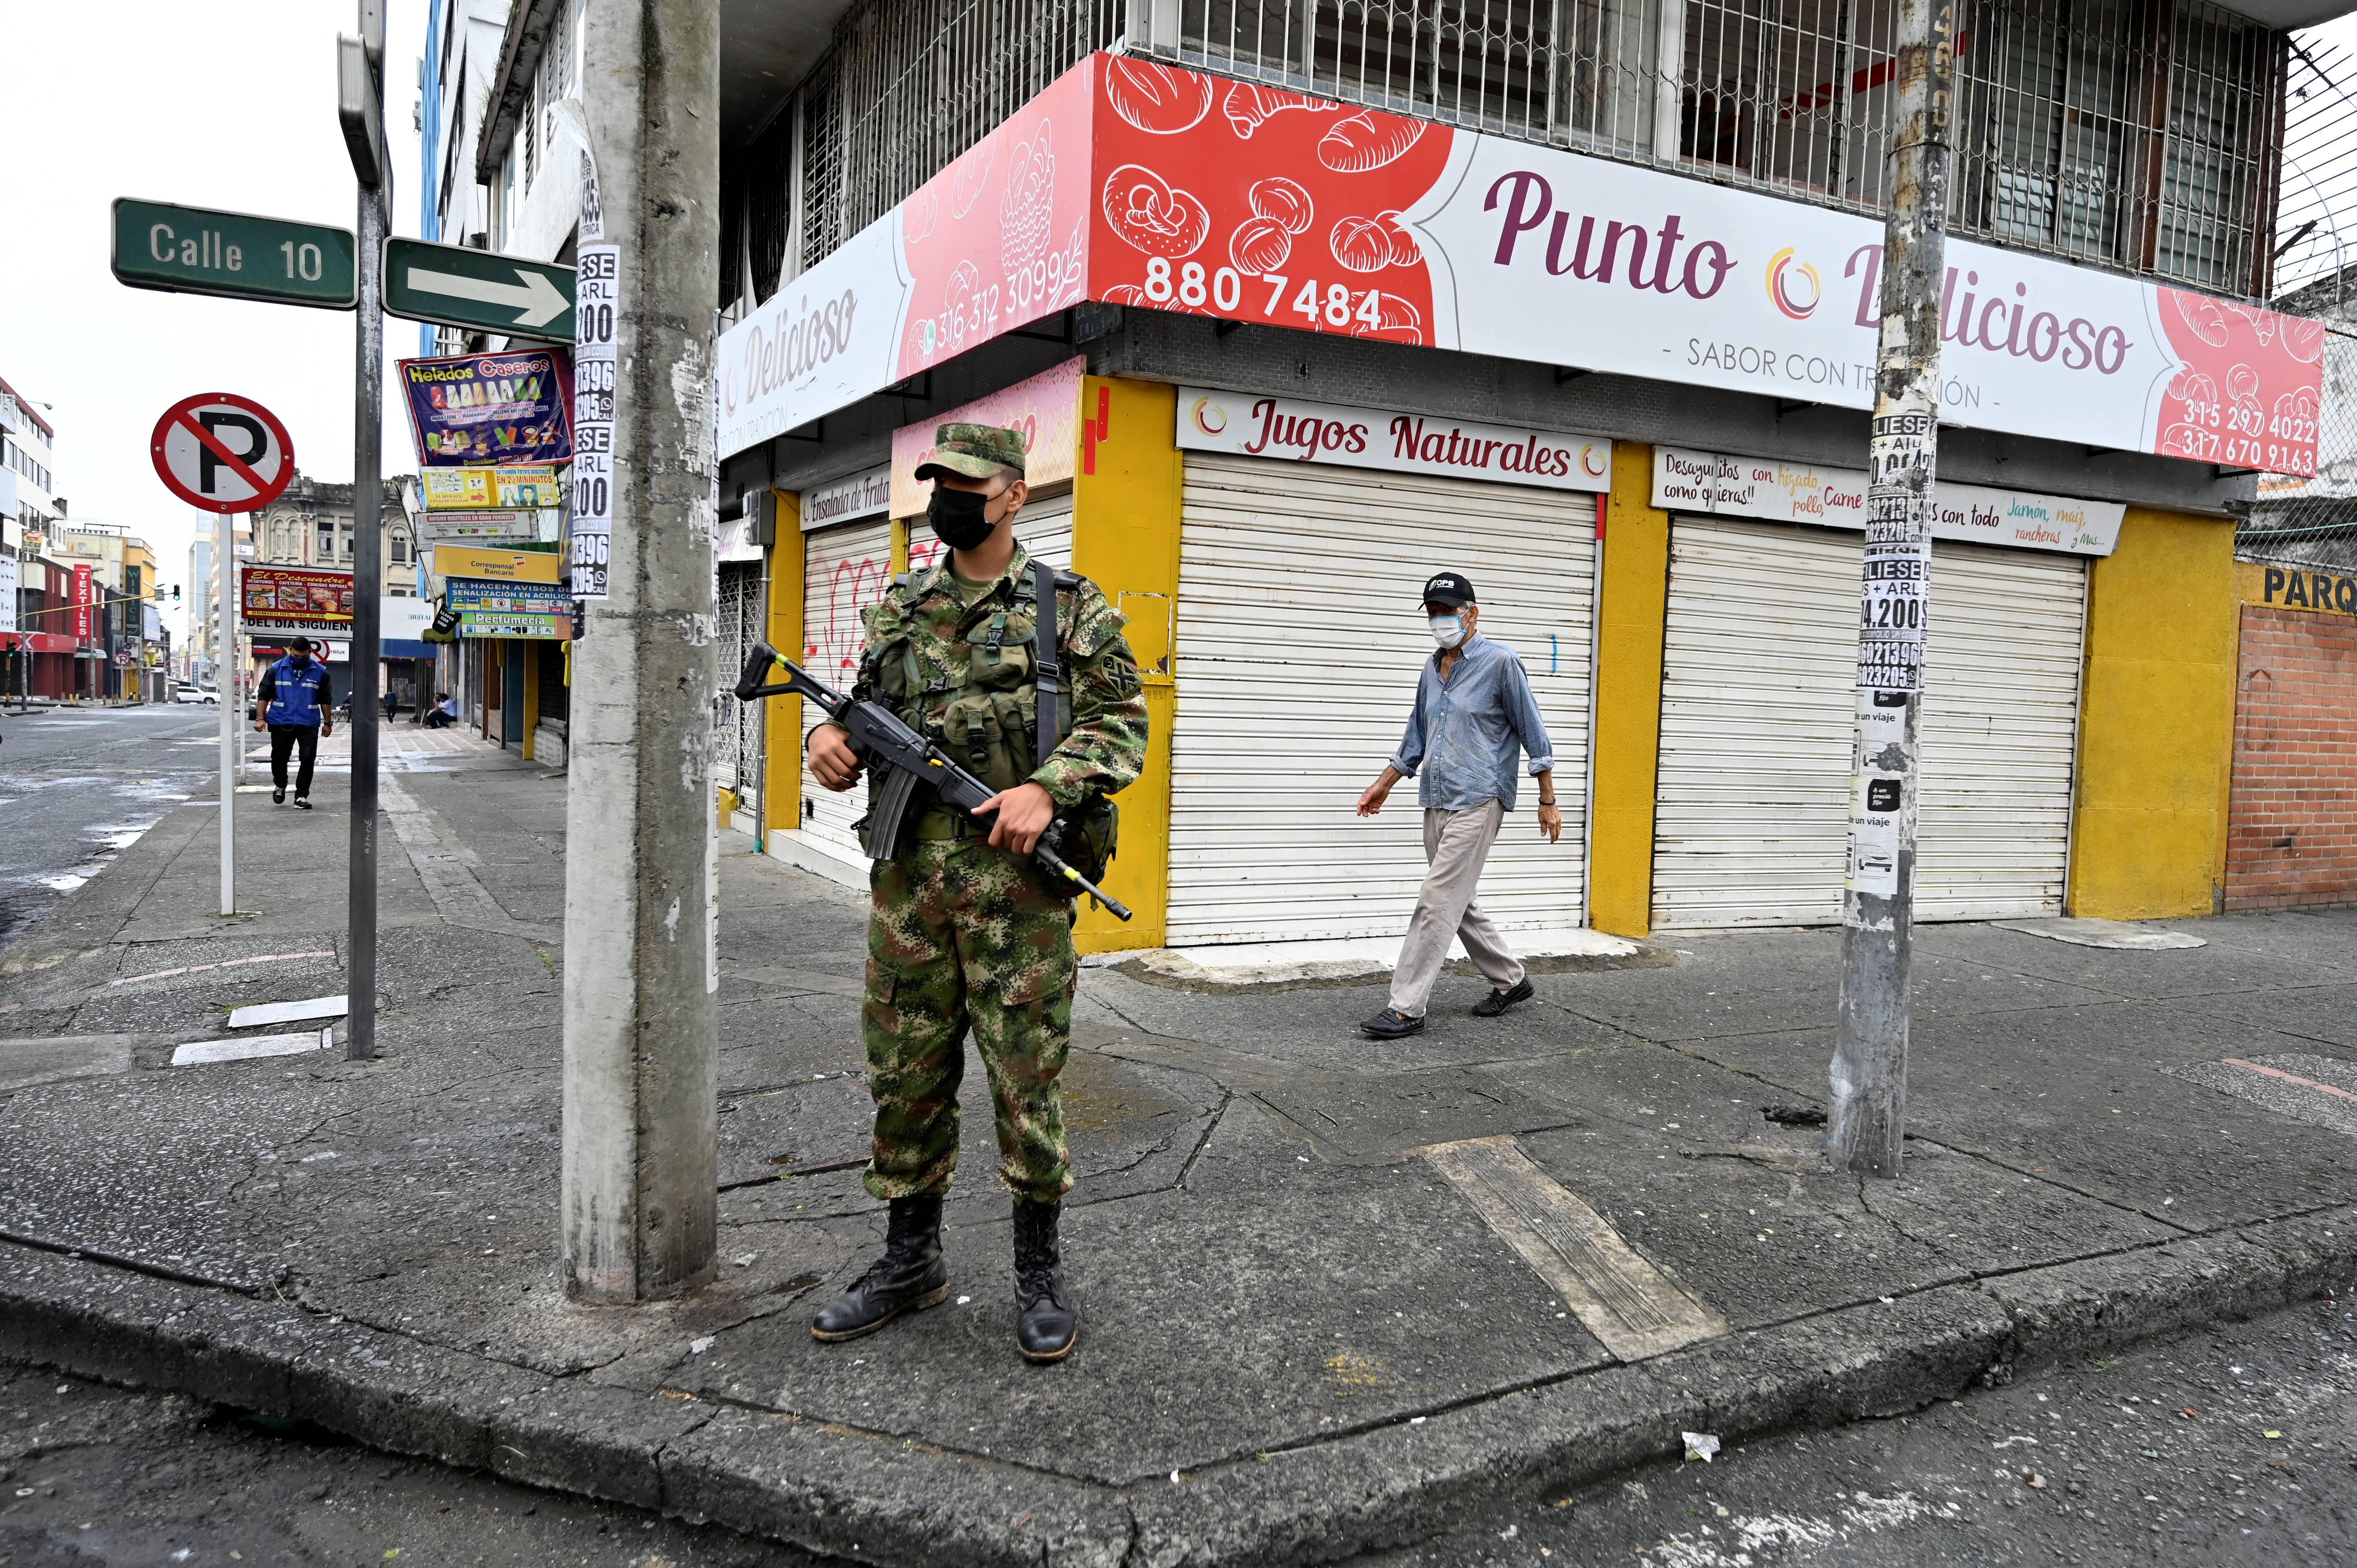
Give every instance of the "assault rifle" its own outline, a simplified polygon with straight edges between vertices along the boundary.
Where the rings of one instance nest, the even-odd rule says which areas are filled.
[[[980,817],[979,808],[997,793],[880,704],[838,693],[763,643],[752,650],[734,691],[738,700],[748,703],[773,695],[798,694],[816,702],[848,735],[855,754],[880,777],[870,801],[869,843],[888,846],[897,843],[904,813],[919,783],[930,785],[943,805],[972,820]],[[1125,922],[1134,913],[1068,864],[1059,854],[1064,822],[1054,821],[1032,851],[1033,858],[1048,872],[1071,882]],[[763,684],[773,663],[788,672],[784,682]]]

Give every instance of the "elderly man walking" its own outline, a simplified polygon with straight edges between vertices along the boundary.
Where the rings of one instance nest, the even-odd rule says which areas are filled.
[[[1551,843],[1560,842],[1562,821],[1554,792],[1552,747],[1526,671],[1513,650],[1477,634],[1480,611],[1473,586],[1460,573],[1444,571],[1427,580],[1422,597],[1438,650],[1422,672],[1414,708],[1399,751],[1358,801],[1359,815],[1376,815],[1400,779],[1418,777],[1428,867],[1394,975],[1389,1005],[1361,1026],[1371,1038],[1399,1038],[1423,1030],[1428,996],[1454,937],[1458,938],[1494,990],[1471,1009],[1476,1016],[1495,1017],[1534,993],[1523,967],[1479,907],[1475,892],[1488,854],[1517,797],[1519,752],[1538,786],[1538,824]]]

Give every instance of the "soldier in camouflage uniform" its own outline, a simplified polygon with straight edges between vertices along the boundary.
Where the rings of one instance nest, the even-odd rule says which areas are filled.
[[[1069,710],[1051,756],[1037,760],[1036,574],[1011,530],[1027,495],[1021,434],[983,425],[940,427],[934,455],[915,476],[936,480],[928,521],[950,550],[931,568],[904,575],[866,616],[866,643],[854,693],[885,704],[998,791],[989,821],[967,821],[936,803],[917,806],[897,845],[871,843],[873,900],[863,1025],[876,1120],[866,1187],[891,1205],[886,1253],[846,1293],[818,1314],[813,1333],[823,1341],[856,1337],[945,1297],[948,1275],[940,1243],[941,1205],[957,1163],[964,1036],[970,1025],[994,1097],[1001,1178],[1013,1191],[1018,1348],[1033,1361],[1059,1360],[1073,1344],[1078,1320],[1062,1286],[1058,1231],[1061,1198],[1071,1186],[1057,1082],[1068,1047],[1077,961],[1071,939],[1075,906],[1028,854],[1043,832],[1136,779],[1146,751],[1147,710],[1120,618],[1092,582],[1062,574],[1056,578],[1055,642]],[[860,770],[841,729],[823,724],[810,738],[812,768],[829,789],[850,789]]]

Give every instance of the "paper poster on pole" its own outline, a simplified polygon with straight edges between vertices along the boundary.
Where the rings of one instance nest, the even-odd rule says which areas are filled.
[[[619,306],[619,245],[593,244],[580,247],[576,285],[575,369],[575,448],[569,549],[572,594],[575,599],[605,598],[608,592],[612,507],[614,404],[617,343],[614,326]]]

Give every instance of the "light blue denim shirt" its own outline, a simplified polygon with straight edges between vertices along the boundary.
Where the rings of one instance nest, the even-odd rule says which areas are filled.
[[[1517,654],[1505,645],[1477,634],[1467,640],[1446,682],[1439,673],[1439,652],[1423,669],[1414,709],[1403,742],[1390,764],[1404,776],[1419,778],[1419,804],[1426,809],[1465,811],[1496,799],[1507,811],[1515,808],[1517,790],[1516,752],[1528,753],[1528,771],[1534,776],[1554,768],[1552,747],[1527,674]]]

